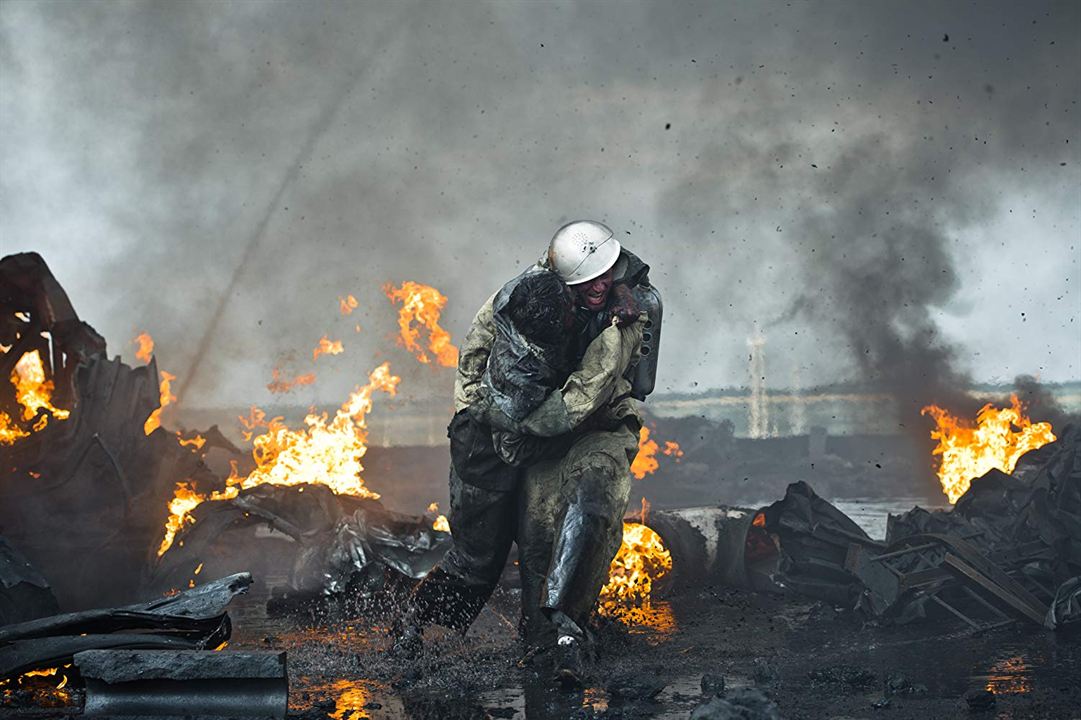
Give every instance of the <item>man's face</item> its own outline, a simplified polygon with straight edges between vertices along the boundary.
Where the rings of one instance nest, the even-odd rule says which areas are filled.
[[[600,311],[606,307],[608,296],[613,283],[614,268],[611,268],[603,274],[591,280],[569,286],[574,293],[579,304],[591,311]]]

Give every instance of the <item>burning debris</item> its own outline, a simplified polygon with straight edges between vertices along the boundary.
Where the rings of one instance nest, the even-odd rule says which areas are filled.
[[[952,415],[936,404],[923,408],[922,413],[935,419],[936,429],[931,432],[931,437],[939,442],[933,454],[940,459],[938,473],[943,490],[952,505],[969,490],[971,479],[981,477],[993,469],[1011,474],[1022,455],[1056,440],[1049,422],[1033,423],[1024,413],[1020,400],[1015,393],[1008,408],[997,409],[989,402],[979,411],[975,424]]]
[[[425,575],[449,547],[449,535],[434,529],[425,517],[407,516],[387,510],[375,498],[336,492],[326,485],[305,484],[288,486],[264,484],[238,490],[232,497],[206,500],[190,510],[189,521],[160,559],[151,577],[152,586],[161,590],[184,585],[205,562],[215,575],[243,567],[251,569],[264,578],[281,578],[282,585],[272,589],[277,609],[316,609],[330,602],[357,612],[385,609],[401,592],[409,590],[409,582]]]
[[[0,313],[4,318],[0,369],[5,377],[16,376],[22,383],[0,383],[0,410],[15,421],[22,437],[0,447],[0,465],[10,472],[0,487],[0,522],[10,543],[21,550],[49,581],[62,607],[75,608],[130,599],[147,569],[147,543],[156,546],[159,529],[154,527],[174,483],[181,480],[209,482],[213,476],[191,448],[180,445],[176,436],[163,432],[144,433],[144,422],[160,405],[155,362],[135,369],[106,357],[104,340],[78,317],[40,256],[30,253],[0,259],[3,295],[0,299]],[[35,408],[24,421],[24,408]]]
[[[401,515],[384,506],[364,478],[368,418],[379,392],[395,395],[399,380],[384,363],[332,413],[310,412],[298,428],[255,407],[242,421],[250,457],[229,443],[218,430],[171,432],[161,428],[162,410],[173,400],[170,373],[158,372],[149,333],[135,338],[141,368],[106,359],[103,342],[86,325],[49,326],[35,292],[61,292],[39,259],[40,286],[9,300],[14,330],[4,337],[7,389],[0,397],[4,431],[21,434],[0,447],[0,460],[15,468],[14,481],[0,487],[0,518],[12,544],[0,543],[0,598],[17,597],[24,612],[31,596],[40,613],[144,590],[170,595],[162,604],[185,597],[200,579],[251,570],[271,591],[265,608],[275,617],[298,615],[323,622],[332,617],[391,618],[419,578],[437,563],[450,544],[449,524],[434,502],[426,515]],[[878,542],[804,483],[792,483],[784,499],[759,510],[726,506],[642,512],[624,522],[623,541],[598,602],[599,614],[632,626],[672,633],[679,626],[665,599],[687,585],[713,584],[815,598],[860,611],[884,624],[940,615],[982,629],[1020,620],[1062,629],[1077,626],[1081,611],[1079,511],[1076,432],[1029,420],[1016,398],[1008,409],[984,408],[975,423],[963,423],[935,406],[926,410],[935,420],[944,492],[960,492],[952,511],[935,513],[917,509],[891,520],[887,542]],[[437,321],[447,299],[432,288],[409,282],[386,292],[400,304],[401,343],[422,362],[450,365],[456,350]],[[53,666],[52,685],[79,678],[83,647],[125,647],[126,631],[109,626],[88,635],[97,645],[60,634],[45,655],[19,656],[26,646],[0,636],[0,659],[16,658],[15,675],[27,667]],[[654,428],[642,428],[632,473],[641,480],[684,454],[678,442],[657,440]],[[170,648],[219,646],[228,632],[219,626],[179,631],[148,620],[143,635]],[[314,382],[315,374],[291,376],[276,368],[269,388],[277,393]],[[212,472],[202,460],[211,447],[222,448],[233,461],[228,477]],[[324,335],[312,359],[342,351],[341,344]],[[13,547],[25,548],[42,575],[18,559]],[[95,693],[143,693],[122,683]],[[90,510],[102,520],[89,526],[79,520]],[[356,309],[348,296],[339,308],[344,316]],[[40,675],[15,681],[40,685]],[[513,572],[505,589],[517,593]],[[60,602],[51,600],[48,577]]]
[[[628,606],[639,607],[649,604],[652,596],[653,585],[672,570],[672,557],[658,534],[645,524],[624,522],[622,544],[611,564],[608,581],[600,591],[599,610],[600,614],[618,617],[622,609]]]
[[[227,479],[223,490],[206,493],[197,492],[185,483],[178,483],[173,500],[169,503],[170,516],[166,523],[165,536],[158,550],[159,557],[168,550],[178,529],[191,522],[191,511],[205,500],[226,500],[236,497],[241,490],[266,484],[288,486],[306,484],[326,485],[336,493],[375,499],[380,497],[366,487],[363,479],[361,459],[367,451],[367,427],[365,418],[372,406],[372,396],[376,389],[393,395],[400,379],[389,372],[389,364],[384,363],[370,374],[368,384],[357,389],[337,411],[332,421],[327,414],[310,413],[305,419],[306,429],[292,431],[278,417],[266,422],[266,431],[252,438],[255,468],[242,477],[235,468]],[[250,428],[262,423],[261,418],[252,420]]]

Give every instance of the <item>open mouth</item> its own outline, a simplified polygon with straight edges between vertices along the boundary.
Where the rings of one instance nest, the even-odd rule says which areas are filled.
[[[597,293],[590,292],[585,295],[585,299],[588,306],[593,307],[598,307],[604,304],[607,293],[603,292]]]

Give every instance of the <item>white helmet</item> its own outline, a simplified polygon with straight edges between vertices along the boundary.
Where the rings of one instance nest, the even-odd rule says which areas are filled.
[[[612,230],[603,224],[592,221],[575,221],[562,226],[555,234],[548,249],[548,266],[557,272],[566,284],[573,285],[591,280],[601,275],[614,266],[620,255],[621,247]]]

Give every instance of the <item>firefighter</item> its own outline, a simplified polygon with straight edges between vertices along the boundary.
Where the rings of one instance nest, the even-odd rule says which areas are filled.
[[[422,627],[437,623],[463,632],[471,625],[496,586],[517,533],[523,467],[547,458],[562,458],[574,439],[573,431],[607,401],[635,358],[641,343],[643,323],[614,324],[592,341],[580,359],[571,343],[576,301],[557,273],[535,266],[505,285],[479,313],[473,329],[492,333],[480,384],[471,391],[471,403],[460,408],[448,427],[451,454],[449,519],[454,546],[413,593],[411,607],[395,628],[397,652],[409,655],[419,650]],[[464,357],[474,335],[472,331],[462,346]],[[573,361],[579,367],[568,376],[566,369]]]
[[[526,469],[521,492],[518,537],[526,638],[537,653],[548,656],[556,676],[567,684],[581,684],[583,655],[588,645],[587,624],[610,565],[622,541],[622,525],[631,486],[630,465],[636,455],[642,422],[635,398],[643,398],[651,390],[657,352],[655,346],[647,367],[644,356],[637,365],[647,373],[618,378],[609,399],[573,432],[574,439],[564,457],[540,461]],[[612,319],[623,323],[639,317],[640,298],[656,297],[655,290],[649,295],[648,266],[620,246],[610,229],[599,223],[581,220],[562,227],[553,238],[545,264],[555,270],[572,289],[578,302],[577,325],[579,349],[586,346]]]
[[[415,628],[431,621],[463,629],[471,623],[496,583],[512,539],[518,543],[523,590],[522,629],[532,656],[551,662],[557,678],[571,684],[580,683],[587,621],[619,545],[630,486],[630,464],[636,454],[641,420],[634,397],[643,398],[651,389],[656,364],[655,345],[649,363],[637,362],[646,324],[659,323],[659,296],[649,294],[648,267],[620,245],[609,228],[594,221],[576,221],[558,230],[537,267],[555,271],[571,290],[577,305],[569,354],[575,370],[559,392],[553,392],[525,417],[509,417],[486,390],[483,382],[497,334],[493,296],[479,311],[461,347],[455,390],[456,411],[469,411],[500,431],[561,438],[566,452],[528,465],[509,487],[481,487],[464,483],[451,467],[451,533],[476,551],[453,551],[417,590]],[[657,317],[651,320],[640,315],[639,298],[656,298]],[[415,643],[418,634],[407,623],[399,643]],[[511,503],[518,509],[514,516],[505,511]]]

